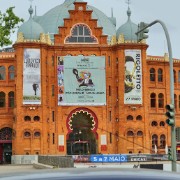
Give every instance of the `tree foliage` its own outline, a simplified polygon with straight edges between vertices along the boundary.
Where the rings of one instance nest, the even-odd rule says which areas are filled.
[[[0,47],[6,46],[12,44],[12,41],[10,39],[10,35],[15,32],[15,29],[18,28],[18,24],[21,22],[23,22],[23,19],[18,17],[18,16],[15,15],[13,11],[14,7],[11,7],[6,10],[6,13],[2,13],[0,10]]]

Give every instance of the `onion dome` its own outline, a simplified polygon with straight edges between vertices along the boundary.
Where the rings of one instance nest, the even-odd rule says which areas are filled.
[[[63,4],[57,6],[50,10],[42,16],[35,17],[34,20],[40,24],[43,28],[45,31],[45,33],[49,33],[52,40],[53,40],[54,36],[54,34],[57,34],[58,32],[58,27],[60,26],[64,26],[64,19],[70,17],[69,12],[69,10],[74,10],[74,2],[85,2],[82,0],[65,0]],[[96,8],[92,6],[87,5],[87,10],[91,10],[93,11],[92,15],[92,19],[97,19],[97,20],[98,27],[103,27],[103,34],[109,36],[109,39],[114,35],[116,34],[116,30],[114,25],[108,17],[102,12]]]
[[[127,16],[128,14],[128,19],[126,23],[119,27],[119,30],[118,28],[116,35],[117,35],[117,39],[121,33],[122,34],[124,35],[124,40],[127,41],[137,41],[137,35],[135,34],[138,30],[138,26],[134,23],[132,22],[130,18],[131,14],[131,11],[129,7],[128,6]]]
[[[23,33],[24,39],[39,40],[40,38],[40,33],[44,33],[44,31],[41,25],[34,21],[32,17],[33,11],[32,5],[31,7],[30,5],[29,11],[30,17],[28,21],[22,24],[18,30],[18,33],[21,32]]]

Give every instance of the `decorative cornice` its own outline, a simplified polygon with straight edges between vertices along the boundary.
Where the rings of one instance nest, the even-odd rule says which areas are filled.
[[[167,53],[165,53],[164,56],[147,56],[146,60],[147,59],[149,61],[156,61],[165,62],[169,62],[169,58]],[[173,62],[176,63],[180,63],[180,59],[174,59],[173,57]]]
[[[16,56],[13,54],[1,54],[0,52],[0,59],[5,59],[14,58]]]
[[[38,43],[44,43],[49,45],[53,45],[53,43],[51,41],[49,34],[47,34],[41,33],[40,35],[40,39],[39,40],[33,39],[25,39],[23,34],[24,33],[20,32],[18,34],[16,43],[23,43],[21,42],[25,43],[29,42]]]

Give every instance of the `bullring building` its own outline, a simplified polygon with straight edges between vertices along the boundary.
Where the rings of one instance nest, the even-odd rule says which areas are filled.
[[[0,54],[0,161],[9,162],[12,155],[33,155],[37,154],[50,155],[95,154],[101,153],[106,154],[152,153],[156,151],[160,154],[165,154],[165,147],[170,145],[170,129],[165,121],[165,105],[170,102],[170,92],[169,61],[167,53],[162,57],[146,55],[148,46],[145,41],[138,42],[135,34],[139,26],[131,21],[131,9],[127,9],[127,17],[120,27],[116,27],[116,18],[106,16],[103,12],[81,0],[65,0],[63,4],[56,6],[40,17],[35,14],[32,7],[29,8],[29,19],[20,26],[12,51],[3,50]],[[179,59],[174,59],[174,75],[176,119],[176,126],[180,126],[180,63]]]

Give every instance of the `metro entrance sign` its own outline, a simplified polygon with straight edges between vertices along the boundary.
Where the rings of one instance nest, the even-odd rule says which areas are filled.
[[[93,162],[108,163],[113,163],[118,162],[116,163],[121,162],[127,162],[127,155],[91,155],[90,157],[90,161]]]

